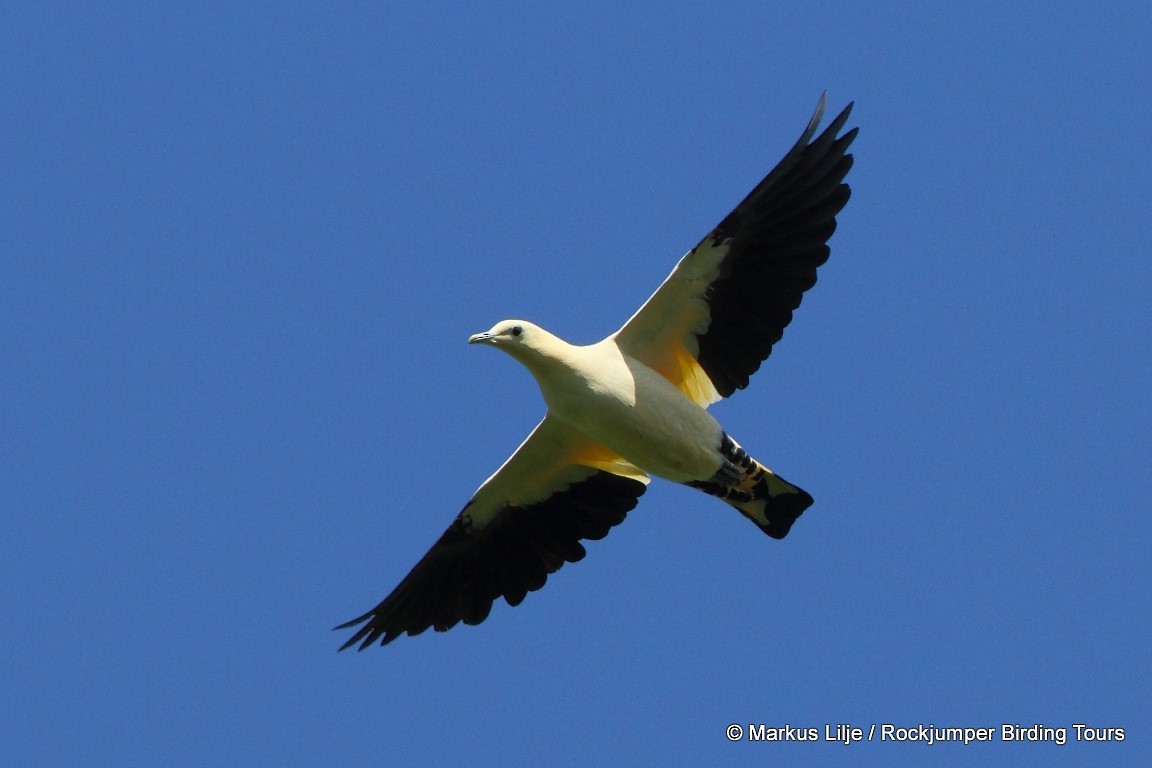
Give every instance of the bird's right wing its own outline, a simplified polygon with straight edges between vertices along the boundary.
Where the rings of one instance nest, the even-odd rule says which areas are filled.
[[[482,485],[448,529],[387,598],[369,612],[336,628],[342,629],[364,624],[340,649],[359,643],[361,650],[379,640],[383,646],[403,634],[416,635],[431,627],[443,632],[461,622],[477,625],[487,617],[494,601],[502,595],[510,605],[518,605],[529,591],[537,590],[565,562],[576,562],[586,555],[580,539],[600,539],[625,518],[647,486],[647,475],[614,453],[591,441],[552,416],[546,416],[503,466]]]

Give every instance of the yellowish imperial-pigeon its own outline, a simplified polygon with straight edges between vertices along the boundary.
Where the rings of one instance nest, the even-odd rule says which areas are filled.
[[[730,504],[771,538],[783,539],[813,498],[748,455],[707,410],[709,405],[745,386],[771,352],[830,253],[827,243],[851,191],[843,181],[853,162],[847,150],[857,133],[855,127],[839,136],[850,114],[851,104],[814,140],[826,104],[823,95],[802,137],[753,191],[682,259],[659,288],[619,330],[596,344],[576,347],[527,320],[503,320],[468,342],[500,349],[525,366],[536,379],[548,413],[511,457],[482,485],[435,544],[382,603],[337,630],[362,625],[342,648],[389,643],[401,635],[483,622],[499,596],[515,607],[566,562],[576,562],[586,555],[581,540],[601,540],[637,503],[652,475],[697,488]]]

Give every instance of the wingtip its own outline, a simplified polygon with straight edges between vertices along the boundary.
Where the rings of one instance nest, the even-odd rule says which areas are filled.
[[[342,652],[361,641],[366,635],[370,634],[370,625],[363,627],[344,643],[337,651]],[[334,627],[332,631],[338,631],[348,629],[364,623],[371,618],[373,614],[369,613]],[[362,645],[358,650],[364,650],[365,645]]]
[[[833,135],[838,134],[846,123],[852,111],[855,102],[854,101],[847,104],[830,124],[830,128]],[[853,128],[852,132],[858,131],[858,128]]]
[[[827,105],[828,91],[826,90],[821,94],[809,125],[809,130],[813,132],[821,121]],[[835,118],[833,122],[842,125],[847,120],[855,104],[854,100],[848,103]]]
[[[821,95],[811,118],[805,132],[805,137],[810,138],[815,132],[822,120],[826,105],[828,92],[825,90]]]
[[[337,631],[353,627],[363,623],[367,620],[372,617],[373,614],[369,613],[361,616],[332,628],[332,631]]]
[[[824,90],[821,94],[811,118],[802,136],[793,148],[793,152],[797,151],[808,145],[816,134],[823,119],[827,104],[828,91]],[[852,101],[839,113],[822,135],[830,134],[834,136],[840,131],[846,122],[856,102]]]

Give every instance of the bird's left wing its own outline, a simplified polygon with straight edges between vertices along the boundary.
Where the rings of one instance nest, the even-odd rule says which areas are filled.
[[[601,539],[635,506],[648,481],[647,475],[614,453],[592,442],[552,416],[546,416],[503,466],[482,485],[447,530],[390,595],[369,612],[335,629],[342,629],[364,624],[340,649],[359,643],[361,650],[379,640],[383,646],[403,634],[416,635],[431,627],[443,632],[461,622],[475,625],[486,619],[495,600],[502,596],[512,606],[518,605],[529,591],[537,590],[565,562],[576,562],[586,555],[580,539]]]
[[[704,407],[744,387],[783,333],[806,290],[816,283],[816,271],[828,258],[827,240],[835,230],[836,217],[851,193],[842,181],[853,163],[846,151],[857,133],[855,128],[838,137],[851,109],[851,104],[813,141],[826,102],[823,96],[805,132],[784,158],[724,220],[681,260],[662,285],[613,337],[622,351],[653,368]]]

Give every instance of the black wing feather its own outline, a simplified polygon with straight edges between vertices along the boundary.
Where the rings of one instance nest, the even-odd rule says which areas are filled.
[[[826,243],[836,229],[835,217],[849,200],[850,188],[842,182],[852,165],[852,156],[845,153],[858,131],[854,128],[838,138],[853,106],[849,104],[819,137],[812,141],[825,105],[823,99],[802,137],[765,179],[708,235],[714,245],[729,244],[729,251],[720,265],[720,274],[704,294],[710,310],[710,325],[698,335],[698,362],[723,397],[747,386],[750,377],[768,357],[806,291],[815,284],[817,268],[830,256]]]
[[[609,529],[623,521],[647,486],[642,482],[601,470],[540,502],[522,506],[506,505],[488,525],[473,530],[462,513],[389,596],[367,613],[336,628],[343,629],[365,624],[341,647],[341,651],[359,643],[361,651],[379,640],[383,646],[405,633],[413,636],[431,627],[443,632],[461,622],[475,626],[488,617],[493,602],[502,595],[510,605],[518,605],[530,591],[538,590],[564,562],[576,562],[586,555],[580,539],[601,539]]]

